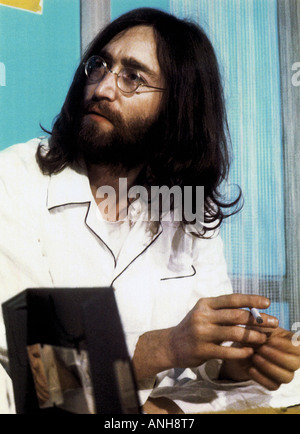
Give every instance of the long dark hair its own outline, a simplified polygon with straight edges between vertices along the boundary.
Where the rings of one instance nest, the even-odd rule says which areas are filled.
[[[224,218],[236,213],[241,197],[241,191],[233,202],[225,200],[220,192],[221,183],[227,179],[230,165],[230,153],[231,145],[227,122],[222,83],[217,60],[214,50],[208,38],[202,29],[194,23],[179,19],[167,13],[152,8],[140,8],[123,15],[111,23],[98,34],[87,49],[77,70],[61,111],[54,123],[49,142],[49,150],[46,154],[40,146],[37,152],[37,160],[42,171],[48,174],[57,173],[78,159],[75,143],[77,127],[86,79],[84,71],[84,64],[93,54],[99,54],[102,48],[121,32],[138,25],[152,26],[156,35],[158,60],[167,85],[160,119],[163,126],[161,133],[161,140],[157,151],[147,163],[139,177],[139,185],[152,186],[204,186],[205,210],[205,223],[218,228]]]

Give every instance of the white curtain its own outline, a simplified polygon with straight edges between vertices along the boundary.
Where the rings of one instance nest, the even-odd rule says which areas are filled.
[[[299,165],[287,160],[287,154],[293,160],[294,153],[284,137],[285,130],[291,128],[292,119],[283,120],[282,115],[285,111],[284,84],[281,71],[293,65],[283,64],[281,52],[287,48],[280,44],[279,21],[279,9],[289,10],[290,15],[285,14],[284,31],[286,35],[280,37],[287,43],[287,34],[291,35],[291,25],[289,21],[291,14],[290,6],[295,6],[298,14],[294,27],[299,25],[300,7],[299,0],[277,0],[262,0],[170,0],[170,12],[182,18],[189,18],[199,23],[209,36],[215,48],[224,82],[227,109],[233,148],[233,161],[229,183],[226,189],[229,194],[234,194],[234,184],[240,185],[243,191],[245,203],[243,210],[237,215],[227,220],[223,226],[222,233],[229,270],[235,291],[245,293],[258,293],[270,297],[272,303],[270,311],[280,319],[281,326],[289,329],[296,320],[300,321],[299,312],[299,265],[299,245],[295,245],[299,230],[299,219],[287,219],[296,208],[299,216],[299,205],[289,203],[296,200],[295,192],[291,191],[291,179],[285,175],[293,168],[293,181],[299,174]],[[286,203],[291,204],[288,212]]]

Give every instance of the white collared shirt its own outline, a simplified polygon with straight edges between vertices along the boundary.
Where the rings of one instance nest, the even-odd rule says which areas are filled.
[[[35,159],[36,149],[41,140],[35,139],[26,143],[13,146],[0,153],[0,198],[1,202],[0,219],[0,304],[28,287],[90,287],[113,286],[130,354],[132,357],[139,336],[148,331],[175,326],[179,323],[200,298],[218,296],[232,291],[226,268],[221,240],[218,234],[209,239],[200,239],[184,232],[178,223],[164,221],[153,229],[153,225],[142,218],[143,210],[136,208],[141,217],[137,218],[116,257],[105,234],[96,204],[91,192],[88,178],[84,169],[76,171],[70,168],[51,176],[46,176],[41,173]],[[196,373],[191,370],[171,370],[158,376],[156,386],[173,384],[183,379],[211,381],[218,375],[218,364],[211,363],[209,370],[202,366]],[[4,327],[2,322],[1,348],[6,346]],[[141,393],[141,401],[145,402],[152,388]],[[212,375],[207,374],[212,369]]]

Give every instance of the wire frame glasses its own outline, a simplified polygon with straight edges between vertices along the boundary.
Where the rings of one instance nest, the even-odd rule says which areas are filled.
[[[136,92],[139,88],[143,87],[152,89],[160,91],[164,91],[165,89],[158,87],[152,86],[145,83],[138,70],[130,67],[125,67],[121,69],[119,73],[112,71],[108,66],[105,60],[100,56],[91,56],[85,64],[85,73],[90,83],[97,83],[101,82],[108,72],[115,75],[118,88],[125,93],[132,93]]]

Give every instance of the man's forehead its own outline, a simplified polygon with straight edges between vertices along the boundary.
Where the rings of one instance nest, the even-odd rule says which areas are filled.
[[[160,68],[157,57],[157,44],[154,29],[150,26],[136,26],[120,33],[113,38],[103,49],[100,54],[104,53],[112,58],[116,62],[122,63],[122,60],[127,59],[134,59],[138,62],[144,65],[157,74],[160,74]]]
[[[110,45],[118,42],[123,40],[124,39],[130,39],[134,42],[135,40],[144,43],[152,43],[152,42],[156,45],[155,31],[154,30],[152,26],[144,25],[138,25],[124,30],[119,33],[112,38],[112,40],[106,45]]]

